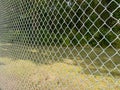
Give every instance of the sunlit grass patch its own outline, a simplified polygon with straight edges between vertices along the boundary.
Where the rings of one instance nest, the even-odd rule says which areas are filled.
[[[93,75],[89,74],[81,73],[84,68],[76,65],[69,64],[69,62],[72,63],[70,62],[72,61],[66,62],[56,62],[52,64],[36,64],[33,62],[29,60],[10,60],[6,58],[0,58],[0,62],[3,62],[5,64],[4,69],[6,73],[7,74],[11,73],[20,78],[24,78],[25,81],[29,83],[28,84],[32,85],[32,87],[34,86],[36,88],[42,88],[42,90],[50,90],[48,89],[57,90],[74,90],[72,89],[76,90],[83,89],[85,88],[91,90],[97,90],[105,88],[106,90],[110,90],[108,89],[112,88],[112,90],[119,90],[120,88],[119,83],[120,85],[120,80],[107,76]],[[111,87],[112,85],[113,87],[113,88]]]

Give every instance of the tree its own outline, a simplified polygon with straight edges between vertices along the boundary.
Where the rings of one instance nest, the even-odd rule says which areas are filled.
[[[96,0],[49,0],[50,1],[44,0],[22,0],[23,10],[24,11],[22,15],[26,17],[24,17],[20,20],[26,24],[22,24],[21,28],[23,32],[26,37],[26,41],[30,44],[34,43],[34,45],[46,45],[44,44],[51,45],[55,45],[53,44],[62,45],[69,45],[67,46],[76,45],[84,45],[89,43],[87,43],[88,41],[91,46],[96,46],[98,42],[102,46],[108,46],[111,42],[115,45],[118,45],[115,43],[120,41],[119,40],[119,39],[116,41],[115,39],[120,32],[119,31],[119,24],[117,24],[117,20],[120,18],[118,4],[117,5],[114,1],[108,0],[100,0],[102,1]],[[114,10],[117,8],[118,8],[115,12]],[[114,42],[111,41],[115,40]],[[113,14],[113,16],[110,15]]]

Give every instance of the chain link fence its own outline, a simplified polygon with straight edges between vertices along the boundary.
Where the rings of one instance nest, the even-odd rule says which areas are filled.
[[[120,90],[120,0],[0,0],[0,90]]]

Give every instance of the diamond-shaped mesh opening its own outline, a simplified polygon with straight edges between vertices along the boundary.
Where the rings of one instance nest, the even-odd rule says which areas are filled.
[[[111,1],[109,4],[108,6],[107,4],[107,10],[111,12],[113,12],[118,6],[118,5],[115,1]]]
[[[0,0],[0,89],[5,90],[83,90],[97,90],[101,89],[108,90],[120,90],[120,28],[120,0]]]
[[[116,19],[120,19],[120,8],[116,8],[118,9],[114,11],[113,15]]]
[[[89,18],[90,18],[90,20],[94,22],[98,17],[98,16],[94,11]]]
[[[106,10],[101,14],[101,17],[104,21],[108,19],[110,17],[110,13]]]
[[[110,17],[106,22],[106,23],[109,27],[113,27],[117,22],[113,17]]]
[[[101,13],[104,9],[104,7],[100,4],[96,6],[95,9],[95,10],[97,14],[101,14]]]

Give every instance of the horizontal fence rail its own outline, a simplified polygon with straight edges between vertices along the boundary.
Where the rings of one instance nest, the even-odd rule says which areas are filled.
[[[120,0],[0,0],[0,90],[120,90]]]

